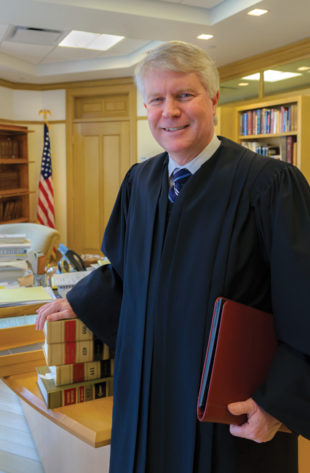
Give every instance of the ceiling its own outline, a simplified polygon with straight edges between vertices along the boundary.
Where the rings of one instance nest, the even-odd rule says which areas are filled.
[[[142,58],[145,52],[163,41],[178,39],[195,43],[207,51],[216,62],[219,67],[248,57],[304,39],[310,36],[309,20],[310,10],[309,0],[208,0],[0,0],[0,79],[18,83],[47,84],[52,83],[131,76],[136,63]],[[107,52],[58,47],[58,42],[72,30],[76,30],[126,36],[123,40]],[[253,7],[269,9],[269,13],[257,18],[246,14]],[[197,36],[202,33],[214,34],[214,38],[207,41],[198,40]]]

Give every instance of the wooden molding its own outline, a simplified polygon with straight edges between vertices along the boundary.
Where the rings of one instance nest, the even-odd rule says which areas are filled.
[[[96,87],[120,85],[124,85],[133,84],[133,77],[124,77],[126,78],[106,79],[70,82],[51,83],[45,84],[18,83],[16,83],[0,79],[0,86],[12,89],[23,90],[44,91],[49,90],[64,89],[87,88],[92,87]]]
[[[219,67],[220,78],[221,82],[233,79],[233,78],[261,71],[268,67],[283,64],[291,61],[295,61],[304,57],[310,56],[310,38],[306,38],[306,39],[278,48],[267,51],[264,53],[250,57]]]
[[[26,126],[33,125],[44,125],[44,123],[42,119],[34,120],[12,120],[0,118],[0,123],[3,124],[12,125],[28,125]],[[50,120],[48,121],[49,125],[60,124],[65,124],[67,120]],[[33,132],[33,130],[28,130],[28,134],[29,133]]]

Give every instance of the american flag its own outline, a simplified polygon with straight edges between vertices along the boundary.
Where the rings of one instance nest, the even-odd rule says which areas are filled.
[[[39,184],[39,192],[38,201],[37,218],[39,223],[50,227],[55,228],[54,196],[53,186],[52,171],[51,155],[50,150],[50,145],[49,132],[47,124],[44,124],[44,144],[41,165],[41,170]]]

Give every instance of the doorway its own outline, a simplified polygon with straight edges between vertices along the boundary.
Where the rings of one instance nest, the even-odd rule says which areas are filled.
[[[68,246],[79,253],[98,253],[100,249],[103,235],[121,183],[127,171],[136,160],[136,98],[135,87],[131,79],[126,84],[110,81],[105,85],[96,88],[78,89],[68,91],[68,151],[67,155],[68,205],[67,213],[68,217]]]

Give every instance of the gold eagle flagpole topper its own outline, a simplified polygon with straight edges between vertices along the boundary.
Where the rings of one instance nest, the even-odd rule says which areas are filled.
[[[47,120],[47,116],[50,115],[51,115],[51,111],[47,109],[42,109],[39,111],[39,115],[43,115],[44,124],[45,122],[47,126],[48,125],[49,125]]]

